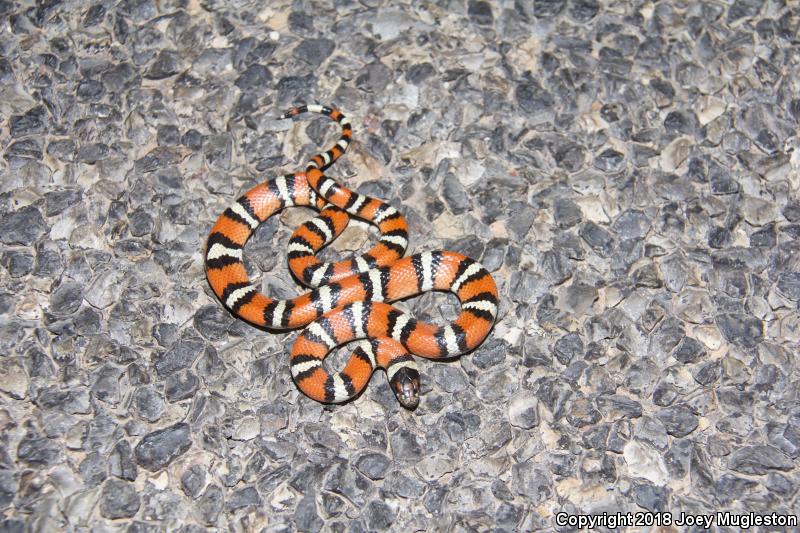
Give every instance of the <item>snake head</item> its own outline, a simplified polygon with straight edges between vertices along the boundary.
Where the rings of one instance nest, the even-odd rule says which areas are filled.
[[[403,366],[394,373],[390,380],[390,384],[398,400],[403,407],[412,410],[418,406],[419,400],[420,381],[419,372],[414,368]]]

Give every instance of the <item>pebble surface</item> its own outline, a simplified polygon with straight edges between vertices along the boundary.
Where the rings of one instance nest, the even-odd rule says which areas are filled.
[[[313,531],[426,530],[487,531],[553,530],[555,514],[613,511],[797,512],[800,447],[798,348],[800,344],[800,91],[797,4],[778,0],[717,2],[572,0],[407,2],[343,1],[336,4],[198,0],[34,1],[0,0],[0,366],[0,529],[7,531]],[[231,317],[214,298],[204,277],[202,252],[207,232],[228,203],[265,178],[301,169],[306,157],[335,141],[337,129],[322,117],[294,122],[274,119],[293,104],[333,103],[352,119],[355,142],[329,173],[350,187],[393,203],[410,221],[411,252],[449,248],[479,259],[493,272],[501,293],[500,316],[491,337],[472,354],[447,363],[420,361],[424,392],[416,413],[401,409],[380,372],[360,399],[342,406],[322,406],[301,395],[290,378],[287,347],[296,334],[268,334]],[[245,250],[246,264],[270,295],[299,295],[284,261],[287,238],[306,214],[294,211],[263,224]],[[458,311],[454,298],[430,294],[399,304],[419,317],[443,323]],[[346,241],[322,255],[335,259],[375,240],[375,230],[354,222]]]

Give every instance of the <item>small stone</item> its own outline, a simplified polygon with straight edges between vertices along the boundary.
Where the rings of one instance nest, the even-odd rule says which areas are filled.
[[[371,530],[386,531],[394,522],[396,514],[386,503],[380,500],[371,500],[363,513],[368,525]]]
[[[475,366],[483,370],[502,363],[505,359],[507,348],[505,342],[501,339],[489,339],[474,351],[472,361]]]
[[[130,481],[135,481],[137,474],[137,468],[133,458],[132,449],[127,440],[120,440],[114,447],[109,458],[109,463],[110,473],[118,478]]]
[[[623,418],[639,418],[642,414],[642,408],[640,403],[634,400],[618,394],[605,394],[597,397],[596,401],[599,411],[606,417],[613,420]]]
[[[587,22],[596,16],[599,11],[600,6],[598,0],[573,0],[570,4],[569,13],[572,18],[578,22]]]
[[[725,313],[716,316],[716,323],[726,340],[736,345],[748,348],[755,348],[763,339],[763,326],[762,322],[753,316],[742,313]]]
[[[692,146],[691,141],[683,137],[678,137],[667,146],[661,153],[661,168],[667,172],[674,172],[680,167],[689,155]]]
[[[794,485],[790,479],[783,475],[775,472],[770,472],[767,477],[765,484],[766,488],[771,492],[784,496],[788,496],[794,493],[796,489]]]
[[[219,515],[223,508],[224,504],[224,492],[218,485],[212,484],[206,490],[196,503],[200,516],[201,521],[207,525],[215,524]],[[316,531],[313,529],[308,529],[305,531]]]
[[[100,81],[92,79],[85,79],[80,82],[77,88],[76,93],[78,99],[82,101],[95,102],[99,101],[106,90]]]
[[[758,247],[771,248],[777,245],[777,235],[775,225],[773,222],[765,226],[761,229],[753,232],[750,236],[750,247]]]
[[[420,85],[431,76],[436,73],[436,71],[432,64],[428,62],[411,65],[405,73],[405,77],[408,82],[416,85]]]
[[[661,453],[654,449],[636,440],[630,440],[624,447],[623,456],[630,472],[636,472],[635,476],[646,479],[657,485],[665,485],[668,479],[668,471],[663,461]]]
[[[302,498],[298,503],[294,513],[294,522],[298,531],[320,531],[325,524],[318,514],[315,502],[314,494],[310,493]]]
[[[148,70],[144,75],[146,79],[159,80],[167,78],[177,74],[180,70],[180,58],[179,54],[173,51],[165,50],[161,50],[158,54]]]
[[[636,483],[632,491],[634,500],[639,506],[652,512],[662,512],[666,510],[668,506],[668,488],[657,486],[649,483]]]
[[[689,409],[685,406],[681,405],[676,405],[661,410],[656,414],[657,418],[663,422],[669,435],[680,438],[689,434],[695,430],[699,423],[697,416]]]
[[[26,397],[28,392],[29,380],[22,364],[18,358],[8,356],[0,359],[0,391],[4,392],[13,398],[20,400]]]
[[[79,465],[79,472],[86,486],[91,487],[96,486],[103,482],[107,477],[107,463],[104,457],[98,452],[90,452]]]
[[[538,406],[538,402],[535,396],[526,392],[520,392],[513,396],[509,402],[508,407],[508,414],[510,423],[516,427],[524,429],[531,429],[539,424]]]
[[[155,472],[167,466],[174,460],[185,453],[191,447],[192,442],[188,424],[184,423],[180,423],[145,435],[135,447],[135,456],[138,464],[151,472]]]
[[[245,441],[251,440],[258,436],[260,432],[259,420],[255,417],[246,417],[240,420],[237,424],[232,437],[234,440]]]
[[[76,282],[66,280],[62,283],[50,294],[49,311],[55,315],[62,316],[70,315],[79,309],[83,298],[84,286]]]
[[[154,366],[160,376],[166,376],[178,371],[185,369],[192,365],[197,357],[199,357],[204,351],[206,346],[202,339],[195,337],[190,337],[181,339],[170,347],[164,355],[157,359]]]
[[[596,156],[594,162],[595,168],[604,172],[616,172],[622,169],[624,163],[625,155],[610,148],[605,150]]]
[[[171,147],[156,147],[147,154],[134,162],[134,167],[136,171],[143,173],[153,172],[164,168],[174,164],[180,159],[180,155],[178,151]]]
[[[566,2],[563,0],[538,0],[533,5],[533,15],[538,18],[549,18],[554,17],[561,12]]]
[[[106,364],[96,371],[93,384],[91,389],[93,396],[99,400],[114,405],[120,402],[120,385],[119,381],[122,374],[122,370],[110,364]]]
[[[727,248],[732,242],[733,237],[731,232],[728,228],[722,227],[714,227],[709,231],[708,238],[708,246],[714,249],[720,249]]]
[[[29,205],[18,210],[4,214],[0,220],[0,241],[9,245],[21,245],[28,246],[41,237],[47,230],[47,226],[39,210],[34,205]]]
[[[131,518],[137,513],[140,507],[140,501],[138,493],[134,485],[129,482],[113,478],[106,481],[101,492],[100,503],[100,512],[103,517],[111,519],[126,518]]]
[[[755,226],[763,226],[774,221],[777,217],[777,210],[775,204],[763,199],[750,196],[745,196],[742,206],[742,211],[746,221]]]
[[[566,335],[557,340],[553,348],[553,352],[556,358],[566,367],[573,358],[582,357],[584,348],[583,342],[579,335],[573,332]]]
[[[565,142],[557,147],[553,155],[553,157],[558,167],[570,172],[575,172],[584,167],[586,156],[586,149],[582,146],[573,142]]]
[[[456,215],[462,214],[470,210],[472,207],[469,196],[461,183],[454,174],[450,173],[444,178],[442,189],[442,196],[445,202],[452,213]]]
[[[670,448],[664,456],[664,462],[670,474],[675,478],[683,478],[689,470],[692,450],[692,443],[687,440],[675,440]]]
[[[95,4],[89,8],[85,14],[81,24],[85,28],[89,28],[95,26],[99,24],[104,20],[106,13],[106,9],[103,5],[99,4]]]
[[[79,163],[95,164],[96,163],[107,159],[110,154],[110,149],[108,145],[104,143],[91,143],[80,146],[77,151],[75,157],[75,161]]]
[[[180,140],[180,135],[179,128],[174,125],[160,125],[157,129],[157,144],[160,146],[175,146],[179,144]]]
[[[706,351],[704,345],[697,340],[693,338],[685,336],[673,353],[673,357],[684,364],[697,362],[706,355]]]
[[[622,240],[641,238],[645,236],[651,227],[651,222],[642,211],[634,210],[625,210],[615,221],[612,228]]]
[[[358,88],[366,92],[375,94],[380,93],[385,89],[392,77],[392,71],[385,65],[378,61],[374,61],[364,66],[359,73],[355,82]]]
[[[45,132],[47,121],[45,108],[42,106],[36,106],[22,115],[12,115],[10,119],[10,133],[12,138],[17,138],[29,135],[41,134]]]
[[[521,83],[517,85],[514,93],[516,101],[521,110],[528,115],[536,117],[551,114],[554,104],[554,99],[552,95],[541,87],[539,83],[532,80]]]
[[[788,202],[782,211],[782,215],[790,222],[800,222],[800,201],[796,200]]]
[[[385,454],[374,452],[361,455],[354,463],[356,468],[370,479],[375,480],[383,479],[387,470],[388,470],[392,463],[390,459]]]
[[[254,487],[244,487],[244,488],[237,490],[230,495],[227,504],[227,509],[229,513],[243,508],[260,506],[262,502],[261,498],[257,491]]]
[[[712,361],[703,365],[694,371],[693,374],[694,379],[701,385],[707,386],[713,383],[719,379],[722,370],[719,361]]]
[[[491,6],[488,2],[480,0],[470,0],[468,7],[468,15],[470,19],[478,25],[489,26],[493,24],[494,19]]]
[[[181,486],[185,494],[195,500],[200,494],[206,484],[206,469],[202,466],[198,464],[193,465],[184,472],[181,477]]]
[[[293,51],[293,56],[310,64],[315,67],[319,67],[331,54],[335,48],[335,44],[332,40],[324,38],[313,38],[303,40]]]
[[[663,284],[660,273],[655,263],[649,263],[634,270],[631,275],[634,287],[639,288],[649,288],[654,289],[661,288]]]
[[[603,257],[607,257],[613,249],[613,238],[609,231],[593,222],[585,222],[580,229],[579,234],[590,247],[597,253]]]
[[[754,2],[750,0],[737,0],[728,8],[727,21],[729,24],[743,18],[750,18],[756,16],[760,10],[762,4],[759,2]]]
[[[179,372],[168,375],[165,380],[165,392],[167,401],[171,403],[187,399],[194,396],[200,384],[200,380],[193,372],[184,370]]]
[[[45,194],[45,216],[50,217],[61,213],[68,208],[80,203],[82,199],[82,191],[79,189],[66,189],[58,191],[51,191]]]
[[[738,182],[728,176],[723,175],[719,176],[716,176],[711,179],[711,189],[714,194],[721,195],[735,194],[735,193],[739,192],[740,187]]]
[[[745,446],[737,449],[732,453],[728,459],[728,467],[732,470],[746,474],[759,475],[765,475],[771,470],[789,471],[795,466],[792,460],[777,448],[770,445],[757,445],[753,446]]]
[[[553,208],[555,221],[561,229],[565,229],[569,228],[579,223],[582,219],[583,214],[579,206],[572,200],[564,198],[560,198],[554,201]]]
[[[17,458],[30,466],[51,466],[60,463],[63,459],[63,444],[50,439],[30,434],[24,436],[20,441],[17,450]]]
[[[181,138],[181,144],[194,151],[198,151],[202,148],[203,144],[203,135],[195,129],[191,129],[185,132]]]
[[[780,274],[776,283],[776,287],[779,293],[785,297],[793,301],[800,301],[800,272],[786,272]]]
[[[391,435],[391,447],[393,454],[395,460],[416,462],[421,459],[423,453],[421,445],[418,441],[418,436],[406,429],[400,429]]]
[[[138,387],[133,393],[130,407],[131,411],[140,417],[150,422],[156,422],[165,414],[165,404],[163,398],[152,386]]]

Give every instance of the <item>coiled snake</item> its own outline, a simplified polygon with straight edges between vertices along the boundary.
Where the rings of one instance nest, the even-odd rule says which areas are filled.
[[[214,293],[231,313],[261,328],[284,330],[305,327],[293,345],[291,355],[291,373],[299,389],[314,400],[327,403],[345,402],[362,392],[375,368],[385,369],[391,386],[402,406],[413,409],[419,401],[419,372],[411,354],[435,359],[459,356],[477,347],[491,331],[497,312],[498,292],[492,276],[481,264],[461,254],[447,251],[424,252],[403,258],[408,242],[408,227],[402,214],[388,203],[348,190],[322,173],[346,151],[352,135],[351,123],[338,110],[318,105],[295,107],[280,118],[291,118],[306,112],[325,114],[342,126],[342,136],[330,150],[310,158],[305,172],[280,176],[254,187],[226,209],[212,228],[207,241],[205,259],[207,277]],[[250,282],[243,261],[243,247],[260,223],[289,206],[313,207],[320,215],[297,228],[290,240],[287,252],[290,270],[310,291],[290,300],[273,299],[259,292]],[[455,321],[442,327],[422,322],[386,303],[434,290],[449,291],[457,296],[463,309]],[[381,234],[378,243],[360,257],[335,263],[320,262],[314,255],[341,234],[352,215],[376,225]],[[330,373],[323,366],[323,360],[334,347],[360,339],[342,372]]]

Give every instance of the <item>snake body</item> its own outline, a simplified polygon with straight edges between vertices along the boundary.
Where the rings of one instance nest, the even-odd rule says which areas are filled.
[[[322,403],[341,403],[360,394],[376,367],[385,370],[392,388],[401,404],[414,409],[419,399],[419,373],[411,353],[431,359],[456,357],[478,347],[491,330],[497,313],[498,292],[491,274],[479,263],[457,252],[429,251],[403,258],[408,242],[408,227],[402,214],[388,203],[350,191],[323,173],[346,151],[353,133],[349,122],[338,110],[316,104],[291,109],[282,118],[290,118],[307,112],[324,114],[342,126],[342,136],[332,148],[309,159],[305,172],[280,176],[254,187],[225,210],[212,228],[207,241],[205,259],[207,278],[216,297],[235,315],[259,327],[277,330],[304,328],[291,349],[291,374],[301,392]],[[243,247],[258,226],[284,208],[294,206],[312,207],[321,213],[298,228],[290,239],[288,250],[289,268],[295,276],[312,290],[292,299],[274,299],[259,292],[250,282],[243,261]],[[463,309],[455,321],[444,326],[429,325],[391,306],[391,302],[433,290],[450,291],[457,296]],[[352,215],[376,225],[381,235],[376,245],[359,257],[335,263],[320,262],[315,254],[343,231]],[[343,371],[334,374],[325,369],[322,362],[334,347],[360,339]]]

